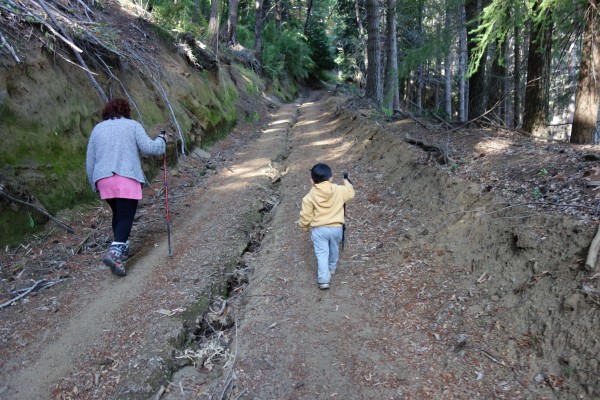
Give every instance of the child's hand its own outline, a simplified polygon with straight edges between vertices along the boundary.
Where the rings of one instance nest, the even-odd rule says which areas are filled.
[[[352,184],[352,182],[349,178],[349,176],[348,172],[344,172],[343,175],[343,177],[346,181],[347,179],[349,183]]]

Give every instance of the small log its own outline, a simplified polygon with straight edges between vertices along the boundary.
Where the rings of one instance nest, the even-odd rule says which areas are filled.
[[[589,272],[595,270],[596,262],[598,254],[600,247],[600,224],[596,233],[596,234],[591,243],[586,260],[585,267]]]

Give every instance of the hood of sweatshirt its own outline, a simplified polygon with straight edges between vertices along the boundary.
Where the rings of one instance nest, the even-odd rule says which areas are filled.
[[[332,206],[334,202],[333,201],[333,188],[332,183],[328,181],[325,181],[314,185],[313,189],[310,193],[313,200],[322,207],[326,208]]]

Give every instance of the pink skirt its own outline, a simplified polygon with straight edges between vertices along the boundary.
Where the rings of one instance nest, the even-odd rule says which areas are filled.
[[[141,183],[133,179],[124,177],[115,174],[111,177],[100,179],[95,183],[100,194],[100,199],[122,198],[127,199],[142,200],[142,187]]]

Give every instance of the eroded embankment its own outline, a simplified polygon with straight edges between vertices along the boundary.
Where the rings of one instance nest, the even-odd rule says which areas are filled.
[[[600,322],[600,308],[597,300],[589,291],[591,273],[583,271],[581,259],[585,255],[595,229],[563,216],[537,213],[525,205],[511,205],[501,198],[488,195],[479,184],[465,181],[453,176],[446,170],[429,166],[423,152],[390,135],[373,123],[345,110],[338,109],[336,125],[354,145],[354,151],[360,154],[359,163],[367,166],[362,179],[369,182],[366,198],[379,212],[369,224],[382,224],[387,238],[395,237],[389,245],[384,238],[378,238],[381,252],[405,261],[415,249],[431,255],[446,272],[442,275],[424,275],[422,283],[434,296],[446,292],[457,293],[449,298],[454,307],[452,321],[447,315],[445,299],[432,319],[432,327],[450,325],[457,326],[455,333],[464,335],[465,343],[453,343],[459,347],[476,343],[483,349],[493,349],[498,364],[511,369],[516,384],[506,393],[542,393],[567,397],[579,395],[591,398],[600,396],[598,357],[600,350],[597,329]]]

